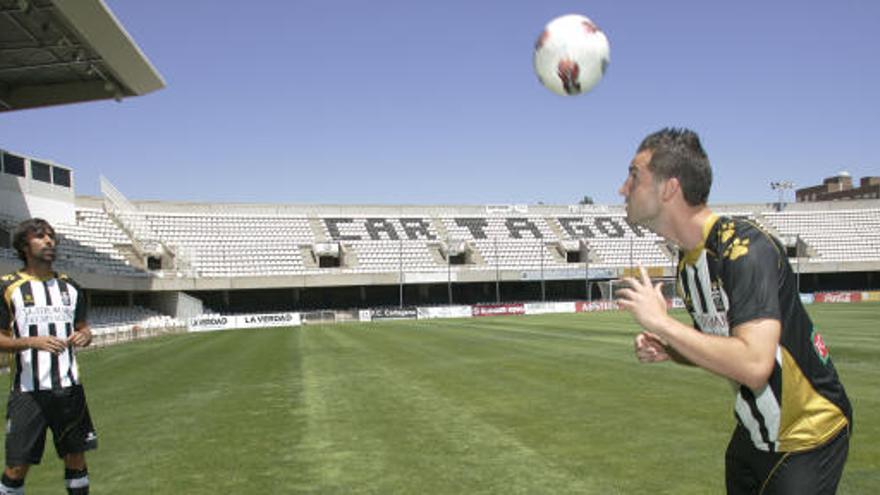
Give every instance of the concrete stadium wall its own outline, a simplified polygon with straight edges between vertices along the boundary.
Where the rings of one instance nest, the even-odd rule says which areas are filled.
[[[201,314],[205,311],[202,301],[185,293],[178,291],[163,291],[151,293],[153,296],[152,307],[162,313],[181,320],[188,320]]]
[[[0,173],[0,213],[16,222],[25,219],[35,217],[43,218],[52,223],[75,223],[75,198],[73,188],[62,187],[30,179],[26,177],[22,178],[4,173]]]

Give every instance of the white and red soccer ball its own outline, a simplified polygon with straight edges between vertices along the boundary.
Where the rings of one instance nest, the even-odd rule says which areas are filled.
[[[570,96],[588,92],[601,80],[610,61],[610,46],[607,38],[594,22],[582,15],[568,14],[554,19],[547,24],[535,45],[533,62],[535,71],[542,84],[555,93],[565,96]]]

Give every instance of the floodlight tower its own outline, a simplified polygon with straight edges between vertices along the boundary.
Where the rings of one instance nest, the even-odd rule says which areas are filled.
[[[792,181],[786,180],[781,181],[771,181],[769,185],[772,190],[777,191],[779,200],[777,204],[777,209],[781,211],[785,202],[786,192],[794,189],[795,185]]]

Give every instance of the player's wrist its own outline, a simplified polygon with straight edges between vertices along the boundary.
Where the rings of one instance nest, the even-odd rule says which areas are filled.
[[[655,334],[658,337],[667,345],[676,331],[678,321],[673,318],[666,313],[661,314],[663,315],[659,315],[648,330]]]

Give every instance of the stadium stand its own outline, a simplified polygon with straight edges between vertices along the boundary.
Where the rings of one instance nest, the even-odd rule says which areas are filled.
[[[508,217],[482,216],[480,217],[459,217],[442,219],[443,225],[451,238],[469,241],[479,255],[483,263],[475,263],[478,267],[492,269],[555,267],[560,264],[558,258],[554,256],[547,243],[551,241],[558,241],[558,237],[549,227],[546,220],[541,217]]]
[[[430,247],[437,244],[438,234],[430,219],[413,217],[407,218],[351,217],[327,217],[317,219],[321,227],[318,234],[314,238],[319,238],[342,244],[346,262],[341,268],[349,268],[356,272],[395,272],[403,269],[413,271],[429,271],[438,269],[440,260],[433,256]]]
[[[624,268],[640,263],[647,266],[670,266],[676,254],[656,234],[628,225],[622,211],[610,211],[597,215],[496,216],[489,214],[433,217],[427,214],[404,217],[325,216],[320,214],[247,214],[226,205],[224,213],[190,213],[148,210],[143,212],[152,231],[165,245],[188,252],[197,278],[293,276],[327,273],[379,273],[447,271],[444,244],[461,240],[473,251],[468,263],[454,266],[454,270],[537,269],[558,269],[572,267],[561,247],[565,242],[583,241],[590,252],[590,262],[593,267]],[[876,262],[880,257],[880,209],[876,208],[817,211],[732,211],[734,215],[749,216],[791,247],[799,237],[804,262]],[[152,269],[130,252],[134,241],[104,209],[86,206],[75,209],[76,224],[57,223],[60,240],[60,266],[93,273],[136,278],[163,276],[164,269]],[[317,265],[314,246],[324,241],[339,244],[345,260],[337,267],[326,269]],[[1,258],[16,259],[9,243],[0,250]],[[7,236],[12,222],[5,221]],[[352,212],[359,209],[354,206],[344,208]]]
[[[102,177],[102,197],[76,196],[71,182],[51,185],[32,176],[33,162],[45,162],[2,151],[21,167],[0,173],[0,263],[4,272],[20,266],[9,238],[19,218],[42,215],[55,225],[60,241],[57,265],[90,291],[92,307],[141,306],[183,320],[210,310],[229,313],[343,309],[410,304],[452,304],[509,301],[557,301],[611,296],[613,281],[640,264],[648,268],[652,277],[671,277],[678,250],[647,230],[628,224],[622,206],[582,205],[436,205],[432,206],[235,204],[129,200]],[[880,199],[824,203],[712,205],[717,213],[750,218],[781,239],[804,277],[804,291],[826,288],[873,289],[880,279]],[[126,324],[149,328],[143,322]],[[64,165],[50,164],[71,173]]]
[[[271,275],[294,275],[303,273],[304,267],[299,245],[314,243],[314,238],[307,219],[303,217],[193,214],[173,214],[149,213],[145,215],[152,229],[164,243],[176,247],[182,247],[189,253],[193,268],[200,277],[266,276]]]
[[[805,262],[843,261],[848,262],[876,261],[880,255],[880,209],[864,209],[862,210],[830,210],[819,213],[811,211],[801,212],[790,211],[765,213],[763,217],[782,237],[790,240],[799,237],[803,244],[801,250]]]
[[[626,223],[625,213],[607,214],[577,217],[567,216],[554,219],[567,239],[588,239],[590,249],[597,258],[597,265],[612,267],[630,267],[640,262],[646,266],[658,266],[667,265],[674,261],[675,254],[668,249],[664,249],[665,243],[658,235],[644,229]]]
[[[93,273],[102,273],[126,277],[146,277],[147,273],[132,266],[122,253],[119,247],[126,243],[126,239],[116,231],[106,222],[101,222],[97,212],[80,211],[76,216],[84,218],[81,224],[69,224],[57,223],[55,227],[59,235],[57,264],[59,268],[68,270],[73,268]]]

